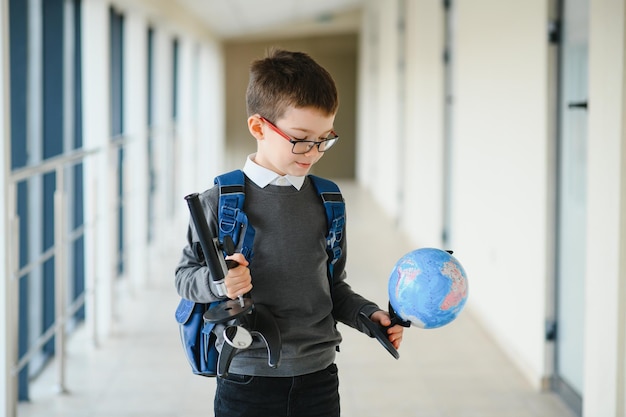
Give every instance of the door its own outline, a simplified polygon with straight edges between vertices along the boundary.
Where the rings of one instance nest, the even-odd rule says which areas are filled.
[[[559,105],[559,127],[557,188],[558,192],[557,227],[557,288],[556,295],[557,327],[555,369],[555,388],[567,403],[580,415],[582,408],[584,344],[584,311],[585,299],[584,290],[586,247],[586,181],[587,125],[588,27],[588,0],[563,0],[559,77],[560,90]]]

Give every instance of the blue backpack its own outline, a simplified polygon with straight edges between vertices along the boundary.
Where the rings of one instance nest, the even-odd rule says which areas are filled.
[[[203,315],[212,305],[221,302],[209,303],[197,303],[182,298],[175,312],[176,319],[179,324],[180,336],[186,356],[194,374],[213,377],[217,375],[217,366],[219,354],[215,346],[216,336],[213,331],[214,323],[204,323]],[[215,177],[215,183],[219,188],[219,209],[218,213],[219,233],[218,239],[222,243],[225,236],[230,236],[238,250],[250,261],[253,256],[252,250],[254,237],[254,228],[248,224],[248,219],[243,210],[245,195],[245,181],[243,173],[240,169]],[[345,203],[338,187],[334,182],[312,175],[308,175],[324,205],[327,219],[328,229],[326,239],[328,258],[328,278],[332,289],[334,265],[342,255],[339,244],[343,236],[345,221]]]

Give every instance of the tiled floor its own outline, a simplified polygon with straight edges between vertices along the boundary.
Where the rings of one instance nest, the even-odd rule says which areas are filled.
[[[437,330],[406,329],[400,359],[396,361],[374,340],[342,325],[344,340],[337,362],[340,370],[343,417],[393,416],[406,417],[575,417],[554,394],[535,392],[472,318],[469,308],[453,323]],[[181,350],[173,314],[178,298],[174,290],[171,272],[177,260],[180,248],[174,247],[154,268],[153,283],[134,298],[125,301],[114,333],[96,349],[91,344],[86,330],[81,329],[72,338],[68,347],[67,394],[59,395],[54,390],[54,363],[31,387],[31,402],[19,404],[18,417],[192,417],[212,415],[214,380],[192,375]],[[386,305],[386,280],[396,259],[413,248],[394,231],[393,224],[379,211],[366,194],[349,182],[341,186],[348,203],[349,273],[352,287],[381,305]]]

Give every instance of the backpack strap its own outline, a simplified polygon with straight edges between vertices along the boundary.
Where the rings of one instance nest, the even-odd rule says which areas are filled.
[[[216,177],[214,182],[219,188],[218,226],[219,240],[223,244],[224,237],[228,235],[232,238],[236,248],[245,256],[247,260],[251,259],[253,255],[252,251],[255,232],[254,228],[249,224],[248,219],[243,210],[245,195],[245,178],[242,170],[235,170]]]
[[[219,206],[218,211],[219,233],[219,239],[222,243],[225,236],[230,234],[236,247],[249,261],[252,257],[252,250],[255,232],[243,210],[245,195],[245,178],[242,170],[235,170],[215,177],[215,184],[219,186]],[[324,205],[328,228],[328,233],[326,237],[326,249],[328,256],[328,277],[332,284],[334,266],[342,255],[340,244],[343,237],[345,222],[345,204],[339,188],[334,182],[314,175],[308,175]]]
[[[332,181],[319,177],[310,174],[309,177],[322,200],[326,213],[328,228],[328,232],[326,239],[328,258],[328,277],[332,287],[332,283],[334,272],[334,265],[342,257],[342,252],[339,245],[343,237],[345,222],[345,204],[338,186]]]

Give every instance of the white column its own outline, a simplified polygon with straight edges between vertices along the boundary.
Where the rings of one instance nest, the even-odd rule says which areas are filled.
[[[375,113],[376,123],[375,136],[371,143],[375,157],[375,174],[373,178],[373,190],[385,190],[384,194],[377,191],[374,196],[386,213],[397,219],[399,206],[399,174],[396,170],[401,153],[399,148],[400,144],[398,121],[398,115],[400,110],[399,101],[400,72],[399,63],[399,43],[398,14],[399,6],[397,0],[393,0],[380,7],[378,16],[380,20],[379,45],[376,58],[378,60],[377,97]]]
[[[116,176],[108,171],[109,165],[108,145],[110,137],[110,127],[109,48],[109,5],[103,0],[89,0],[82,3],[82,24],[83,142],[86,149],[98,148],[102,151],[86,160],[84,181],[85,191],[85,218],[89,226],[85,234],[86,270],[88,299],[86,306],[87,319],[95,329],[96,340],[109,332],[111,324],[112,279],[116,275],[112,241],[113,231],[117,228],[113,214],[112,200],[109,190]]]
[[[376,153],[375,146],[379,121],[377,115],[377,83],[379,69],[378,56],[380,24],[377,18],[379,3],[375,1],[369,0],[365,3],[362,21],[362,34],[360,38],[358,72],[358,81],[357,154],[357,180],[362,185],[371,188],[377,174],[375,157]]]
[[[188,219],[188,214],[184,200],[184,196],[192,192],[199,192],[203,191],[194,188],[194,183],[197,148],[196,127],[194,115],[195,107],[193,100],[194,94],[197,88],[197,74],[194,66],[197,47],[193,39],[185,37],[179,37],[179,65],[178,88],[179,97],[178,116],[178,134],[176,140],[177,150],[176,155],[178,159],[175,164],[177,170],[173,173],[176,177],[174,198],[176,219],[180,220],[181,215],[184,219]]]
[[[2,378],[0,393],[0,413],[10,417],[14,417],[17,412],[17,378],[12,373],[12,368],[17,359],[17,341],[15,341],[15,330],[11,324],[14,316],[12,299],[14,298],[11,271],[8,237],[10,232],[7,203],[0,205],[0,265],[4,266],[3,278],[0,284],[0,339],[12,342],[1,344],[0,349],[0,374]],[[0,140],[3,145],[2,154],[0,161],[0,172],[2,176],[0,183],[0,194],[5,202],[14,197],[8,195],[8,183],[10,168],[11,145],[10,136],[9,69],[8,16],[8,0],[0,0],[0,63],[0,122]]]
[[[172,170],[172,105],[173,96],[172,75],[173,61],[172,46],[173,38],[170,32],[160,27],[155,27],[154,34],[154,70],[153,77],[154,83],[153,102],[154,120],[153,118],[154,157],[156,181],[156,186],[154,202],[154,232],[156,245],[161,245],[166,239],[168,229],[166,225],[168,218],[168,211],[170,207],[170,189]]]
[[[149,183],[147,141],[147,23],[144,17],[130,9],[125,15],[124,75],[125,85],[124,97],[125,123],[125,131],[129,140],[126,150],[127,154],[125,161],[125,195],[127,220],[125,230],[125,239],[128,244],[127,253],[127,273],[132,290],[136,291],[147,283],[147,265],[148,259],[147,250],[148,216],[148,193]]]
[[[621,417],[625,415],[624,402],[626,315],[626,121],[626,80],[625,29],[626,13],[624,0],[599,0],[590,2],[589,98],[588,182],[586,283],[584,380],[583,413],[584,417]]]
[[[441,3],[428,0],[407,1],[406,26],[406,75],[405,108],[399,110],[406,113],[404,130],[406,138],[399,157],[405,159],[403,176],[405,176],[401,226],[420,246],[440,247],[443,221],[443,180],[444,166],[443,143],[444,77],[444,69],[442,58],[444,47],[444,10]],[[415,215],[416,207],[419,207],[420,215]],[[423,204],[426,198],[429,204]]]
[[[42,0],[28,0],[28,44],[27,71],[28,75],[27,86],[27,106],[26,110],[28,119],[27,134],[28,164],[37,164],[42,162],[43,158],[43,66],[43,15]],[[28,180],[28,207],[27,212],[20,222],[27,222],[29,226],[26,239],[28,243],[28,262],[31,262],[41,254],[41,242],[43,238],[43,218],[41,214],[41,206],[43,202],[43,175],[37,175]],[[27,321],[28,325],[28,340],[36,340],[44,331],[42,322],[43,306],[41,302],[43,298],[43,285],[29,285],[26,298],[29,304]],[[38,353],[29,361],[29,368],[34,369],[43,366],[45,359],[44,354]],[[42,282],[43,268],[35,268],[29,274],[29,279],[33,282]]]
[[[198,109],[198,124],[199,132],[197,136],[196,175],[195,179],[196,189],[207,188],[212,185],[213,177],[224,171],[225,139],[225,115],[224,111],[225,91],[223,53],[216,41],[206,41],[201,48],[200,60]]]

